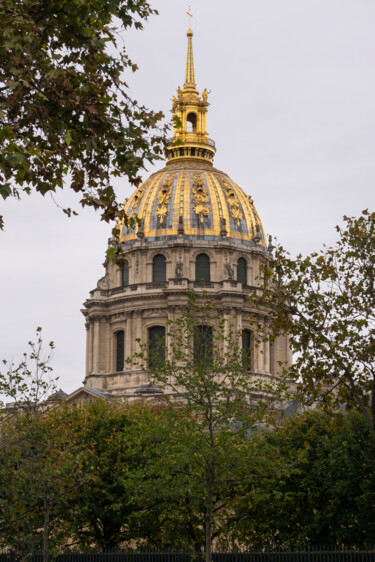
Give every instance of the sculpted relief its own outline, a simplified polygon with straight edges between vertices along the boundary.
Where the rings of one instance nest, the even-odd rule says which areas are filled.
[[[209,202],[208,193],[207,189],[204,187],[202,178],[200,173],[194,173],[193,176],[193,187],[192,191],[193,195],[193,200],[195,204],[194,208],[194,212],[198,215],[200,215],[200,220],[202,224],[204,221],[204,217],[209,216],[209,209],[206,204]]]
[[[168,212],[168,207],[169,201],[172,195],[172,188],[174,177],[169,174],[164,180],[159,190],[157,198],[158,200],[158,206],[155,214],[159,218],[160,224],[163,224],[165,218]]]
[[[236,222],[239,227],[243,217],[240,207],[240,202],[238,197],[233,187],[223,178],[222,183],[224,188],[227,200],[230,207],[230,212],[232,217]]]

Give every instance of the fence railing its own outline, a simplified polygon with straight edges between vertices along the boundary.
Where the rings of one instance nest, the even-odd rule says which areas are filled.
[[[375,562],[375,547],[320,546],[310,545],[291,548],[262,547],[264,548],[227,552],[214,551],[212,555],[213,562]],[[102,552],[77,552],[69,551],[49,557],[50,562],[204,562],[205,554],[201,552],[181,551],[172,549],[167,551],[147,550],[109,550]],[[0,553],[0,562],[16,562],[22,559],[31,562],[43,562],[43,554],[35,553],[26,557],[21,557],[10,551]]]

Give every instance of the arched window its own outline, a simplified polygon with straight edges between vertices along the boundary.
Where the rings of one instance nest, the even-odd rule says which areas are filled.
[[[243,330],[242,335],[242,364],[245,369],[249,371],[251,370],[251,364],[252,360],[251,353],[252,335],[250,330]]]
[[[200,325],[195,327],[194,334],[194,363],[197,365],[202,364],[206,365],[212,363],[212,327],[204,325]]]
[[[187,116],[187,132],[194,132],[195,134],[197,127],[197,115],[194,113],[189,113]]]
[[[149,368],[157,368],[164,363],[165,359],[165,327],[161,326],[154,326],[149,329]]]
[[[166,281],[166,260],[165,256],[161,254],[158,254],[154,257],[153,262],[153,270],[152,279],[153,283],[161,283]]]
[[[237,262],[237,281],[241,282],[243,285],[247,285],[247,273],[246,260],[243,258],[239,258]]]
[[[125,338],[125,334],[123,330],[121,330],[116,332],[115,336],[116,348],[116,372],[120,372],[123,371],[124,367]]]
[[[196,256],[195,277],[195,281],[201,281],[210,282],[210,261],[208,255],[203,253]]]
[[[129,284],[129,265],[127,261],[126,261],[123,266],[121,272],[121,283],[123,287],[128,286]]]

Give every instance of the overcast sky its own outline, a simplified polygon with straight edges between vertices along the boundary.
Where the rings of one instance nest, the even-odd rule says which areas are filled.
[[[374,0],[191,0],[196,83],[199,90],[210,89],[208,123],[209,136],[216,141],[215,167],[225,172],[253,198],[266,232],[277,236],[278,240],[293,253],[308,253],[336,240],[335,225],[341,222],[343,215],[357,216],[365,207],[374,210],[375,196],[375,4]],[[82,304],[103,274],[102,264],[111,227],[100,222],[93,210],[81,211],[79,217],[68,219],[48,196],[44,199],[40,195],[25,198],[20,202],[7,200],[2,206],[7,228],[0,236],[0,247],[2,270],[0,285],[0,358],[19,360],[37,326],[42,326],[46,341],[54,340],[56,347],[53,362],[55,374],[61,377],[59,386],[68,392],[80,387],[84,377],[85,351],[85,331]],[[141,69],[128,79],[132,97],[153,109],[162,109],[169,119],[172,94],[184,80],[188,2],[180,0],[150,0],[160,13],[145,24],[145,30],[127,34],[123,38],[129,54]],[[132,192],[124,178],[116,183],[122,200]],[[73,205],[72,196],[67,193],[56,196],[57,203]]]

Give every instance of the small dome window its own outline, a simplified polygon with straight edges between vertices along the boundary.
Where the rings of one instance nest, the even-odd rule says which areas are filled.
[[[189,113],[187,116],[187,132],[191,132],[196,133],[197,127],[197,115],[194,113]]]

